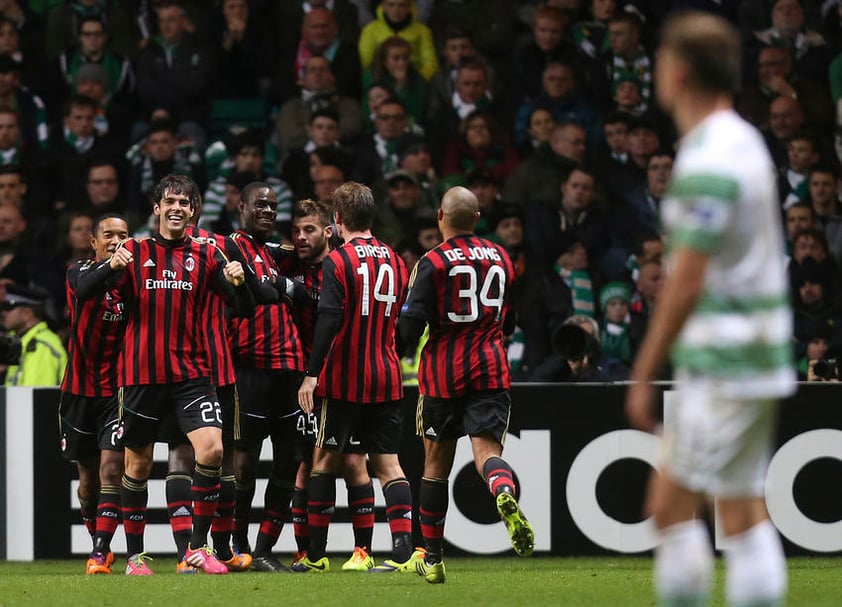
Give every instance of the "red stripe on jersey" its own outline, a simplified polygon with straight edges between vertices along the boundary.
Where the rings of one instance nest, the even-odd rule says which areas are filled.
[[[404,297],[408,277],[406,268],[401,258],[385,244],[375,239],[356,238],[330,253],[326,261],[322,279],[319,309],[343,310],[343,321],[321,372],[317,389],[319,396],[360,403],[393,401],[402,398],[403,391],[400,361],[395,348],[395,332],[397,319]]]
[[[279,304],[257,305],[254,318],[240,318],[232,320],[232,353],[238,365],[264,369],[280,369],[301,371],[305,369],[304,354],[297,328],[293,320],[288,304],[284,302]],[[267,245],[258,242],[247,232],[241,230],[234,235],[234,240],[242,252],[247,263],[252,266],[258,279],[265,282],[271,280],[280,274],[272,252]]]
[[[125,246],[132,253],[134,260],[119,278],[118,287],[125,292],[128,323],[120,358],[120,385],[140,385],[173,383],[201,377],[210,377],[207,335],[203,321],[211,286],[222,265],[222,259],[213,246],[188,238],[179,244],[167,243],[155,238],[128,241]]]
[[[419,366],[418,378],[420,393],[439,398],[454,398],[475,390],[508,389],[510,385],[510,369],[503,343],[503,321],[508,310],[511,285],[516,275],[512,262],[503,248],[487,240],[474,236],[457,236],[443,243],[425,255],[424,262],[432,264],[436,308],[435,317],[431,319],[429,338],[423,350]]]
[[[103,294],[86,300],[78,300],[76,296],[77,281],[81,272],[92,271],[97,265],[92,259],[75,263],[67,270],[66,289],[66,300],[70,315],[70,332],[68,344],[68,362],[60,390],[72,394],[95,397],[108,397],[116,393],[117,379],[117,360],[126,325],[123,300],[118,290],[109,287]]]

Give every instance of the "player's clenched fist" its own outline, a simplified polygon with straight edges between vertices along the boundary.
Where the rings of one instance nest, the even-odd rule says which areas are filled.
[[[110,267],[115,270],[119,270],[124,268],[133,261],[133,256],[126,248],[119,247],[112,255],[109,261]]]
[[[244,280],[244,271],[240,262],[236,261],[231,261],[224,266],[223,273],[227,281],[236,286],[243,284]]]

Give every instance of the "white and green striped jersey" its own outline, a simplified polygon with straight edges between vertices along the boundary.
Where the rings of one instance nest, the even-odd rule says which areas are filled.
[[[677,371],[713,378],[735,398],[768,398],[789,395],[795,388],[795,377],[791,347],[792,320],[785,266],[785,251],[773,162],[759,133],[732,111],[719,111],[708,117],[683,138],[674,166],[671,184],[662,204],[662,217],[667,230],[667,244],[670,251],[686,247],[709,255],[702,297],[686,322],[672,351],[672,360]]]

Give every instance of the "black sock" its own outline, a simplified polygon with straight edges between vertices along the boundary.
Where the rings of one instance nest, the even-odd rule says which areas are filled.
[[[80,516],[88,532],[93,540],[96,530],[96,521],[98,500],[98,496],[96,493],[85,499],[82,495],[80,488],[77,492],[77,496],[80,506]]]
[[[233,527],[235,483],[234,475],[225,475],[220,478],[220,487],[219,504],[211,526],[211,534],[213,545],[219,559],[224,561],[232,558],[230,542]]]
[[[310,546],[308,552],[308,558],[312,561],[317,561],[325,555],[328,530],[335,508],[336,491],[335,482],[335,475],[331,473],[311,472],[308,485],[308,522],[310,529]]]
[[[406,478],[398,478],[389,482],[383,487],[383,491],[387,509],[387,519],[389,524],[393,542],[392,559],[398,562],[405,562],[410,558],[413,552],[412,533],[412,498],[410,484]]]
[[[233,540],[238,550],[242,553],[250,553],[251,549],[248,538],[248,535],[252,504],[255,492],[255,483],[253,479],[249,482],[235,482],[235,499],[234,522]]]
[[[423,477],[421,482],[419,519],[427,553],[426,560],[430,563],[441,562],[443,554],[442,550],[445,521],[449,499],[448,479],[442,479]]]
[[[483,475],[490,493],[496,497],[501,493],[508,493],[516,496],[516,489],[513,476],[513,471],[506,461],[497,456],[492,456],[487,459],[483,466]]]
[[[193,504],[192,487],[192,478],[187,472],[174,472],[167,473],[165,488],[167,503],[168,517],[177,551],[177,557],[180,562],[184,558],[192,533]]]
[[[96,530],[94,538],[94,551],[104,555],[110,552],[110,544],[120,520],[120,506],[121,502],[120,495],[121,487],[114,485],[103,485],[100,490],[99,499],[96,516]]]
[[[196,549],[206,545],[208,541],[208,535],[219,501],[221,468],[217,466],[207,466],[197,462],[194,471],[192,489],[194,506],[193,513],[193,529],[190,544],[191,548]]]
[[[122,478],[121,491],[122,510],[127,549],[127,556],[131,556],[144,552],[144,536],[148,496],[147,487],[147,481],[132,478],[124,474]]]
[[[284,522],[290,515],[290,506],[294,488],[293,481],[269,478],[264,500],[264,515],[257,538],[254,552],[255,556],[269,556],[281,533]]]
[[[364,485],[347,487],[349,508],[351,512],[355,547],[364,547],[370,553],[375,519],[374,508],[375,497],[372,482],[370,481]]]
[[[307,518],[307,506],[308,494],[307,489],[295,487],[292,498],[291,511],[295,540],[298,552],[303,552],[309,550],[310,533]]]

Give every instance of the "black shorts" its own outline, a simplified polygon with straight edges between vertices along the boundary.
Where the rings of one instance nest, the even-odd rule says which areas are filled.
[[[416,416],[416,431],[419,436],[436,442],[454,440],[465,435],[473,436],[483,434],[489,434],[495,437],[501,445],[504,444],[508,428],[511,405],[509,390],[487,390],[474,392],[461,397],[446,399],[420,395]]]
[[[159,428],[168,415],[173,415],[179,428],[185,435],[195,430],[207,427],[222,428],[222,414],[215,389],[207,378],[199,378],[170,384],[141,385],[127,386],[120,388],[120,406],[121,420],[124,425],[124,447],[144,447],[159,440]]]
[[[358,403],[324,398],[321,403],[320,420],[316,445],[322,449],[358,453],[382,453],[387,454],[398,453],[402,436],[402,423],[403,419],[401,401],[390,401],[379,403]]]
[[[89,397],[62,392],[60,396],[59,415],[60,446],[64,458],[74,461],[95,457],[103,450],[123,451],[123,447],[119,416],[118,396],[104,397]]]
[[[297,457],[309,458],[315,440],[316,420],[313,414],[305,414],[298,405],[298,392],[303,376],[301,372],[291,371],[245,368],[237,368],[237,390],[239,394],[239,413],[235,431],[235,446],[240,449],[248,450],[260,444],[267,437],[271,437],[274,445],[283,445],[294,449]]]
[[[224,450],[233,445],[235,432],[235,421],[237,417],[238,401],[237,390],[235,384],[215,387],[221,411],[222,419],[222,437]],[[158,442],[166,443],[171,447],[191,444],[186,435],[181,429],[176,415],[172,412],[165,415],[158,428]]]

